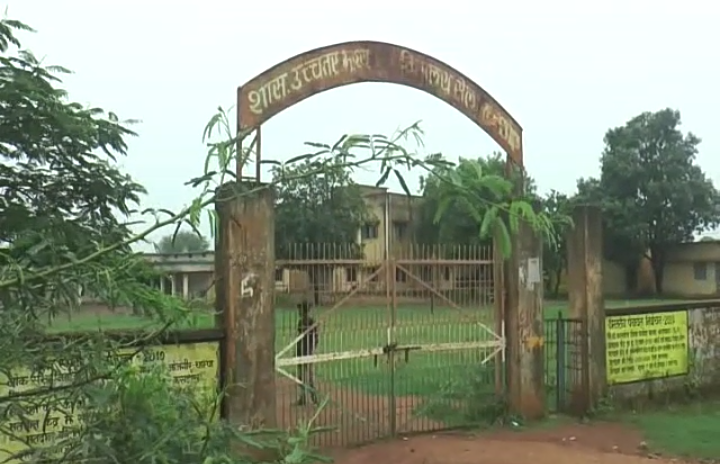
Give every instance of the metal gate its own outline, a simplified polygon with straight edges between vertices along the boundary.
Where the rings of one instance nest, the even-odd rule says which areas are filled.
[[[438,248],[424,250],[414,247],[392,257],[374,261],[344,259],[279,262],[277,281],[278,347],[276,357],[279,422],[287,428],[312,421],[314,426],[333,428],[318,433],[314,443],[324,445],[357,444],[397,434],[444,429],[492,420],[502,388],[502,360],[505,344],[498,322],[494,283],[497,270],[489,249],[469,249],[462,253],[439,253]],[[298,356],[294,348],[302,336],[297,333],[297,311],[292,308],[302,299],[318,300],[312,315],[318,324],[320,341],[316,352],[308,356]],[[301,395],[303,372],[307,380],[308,367],[312,366],[318,399],[323,405],[320,411],[311,405],[293,405]]]

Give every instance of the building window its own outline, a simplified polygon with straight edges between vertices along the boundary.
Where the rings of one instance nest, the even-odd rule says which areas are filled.
[[[378,224],[365,224],[361,229],[361,237],[363,240],[372,239],[378,238],[379,233],[379,229]]]
[[[356,282],[357,280],[357,269],[354,267],[346,267],[345,270],[345,277],[347,282]]]
[[[694,279],[700,281],[708,280],[707,279],[707,263],[701,262],[695,262],[693,268],[694,266]]]
[[[275,271],[275,277],[274,277],[276,282],[283,282],[284,280],[284,268],[276,268]]]
[[[398,282],[406,282],[407,280],[407,276],[406,272],[402,269],[396,267],[395,272],[395,281]]]
[[[400,240],[406,238],[408,234],[408,223],[400,221],[393,221],[393,238]]]

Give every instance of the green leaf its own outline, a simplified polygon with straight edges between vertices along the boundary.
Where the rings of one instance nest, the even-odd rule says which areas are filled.
[[[510,258],[512,251],[512,244],[511,235],[506,226],[504,222],[500,221],[496,223],[496,233],[495,237],[498,242],[499,247],[501,254],[504,259]]]
[[[379,187],[383,185],[384,185],[388,178],[390,173],[390,169],[389,167],[384,170],[384,171],[382,175],[378,181],[376,182],[376,186]]]
[[[329,151],[331,150],[331,146],[327,144],[323,143],[313,142],[305,142],[304,144],[311,147],[316,148],[322,149],[324,151]]]
[[[343,151],[343,147],[345,147],[345,144],[349,137],[346,133],[340,137],[332,147],[332,151],[335,152],[339,151]]]
[[[401,173],[396,169],[393,169],[394,173],[402,188],[404,192],[407,196],[411,196],[411,193]]]
[[[486,212],[482,219],[482,223],[480,229],[480,238],[487,238],[495,227],[497,222],[499,210],[497,206],[491,206]]]
[[[316,157],[318,153],[311,153],[309,154],[305,154],[293,157],[289,159],[284,163],[286,164],[293,164],[310,160]]]

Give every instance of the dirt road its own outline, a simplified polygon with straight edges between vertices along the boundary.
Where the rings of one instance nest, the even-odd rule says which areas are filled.
[[[650,456],[643,439],[637,431],[615,424],[598,424],[588,425],[574,424],[552,429],[517,432],[507,430],[479,435],[457,434],[442,434],[417,436],[375,444],[352,450],[341,451],[333,455],[337,464],[377,464],[382,463],[405,464],[576,464],[592,463],[615,464],[660,464],[681,462],[676,459],[664,459],[659,456]]]

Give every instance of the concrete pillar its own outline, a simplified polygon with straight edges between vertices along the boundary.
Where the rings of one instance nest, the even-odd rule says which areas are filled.
[[[540,238],[527,223],[521,222],[517,235],[513,239],[512,257],[506,264],[508,268],[506,275],[508,293],[505,317],[505,323],[509,403],[511,411],[528,419],[539,419],[544,415],[546,408],[546,397],[544,385],[544,358],[543,354],[544,334],[542,266],[542,243]]]
[[[187,272],[183,272],[185,273],[182,273],[182,294],[184,299],[187,300],[189,296],[189,276]]]
[[[227,404],[224,410],[231,422],[253,428],[264,427],[273,427],[276,422],[275,360],[274,279],[275,260],[274,251],[274,203],[273,192],[269,188],[263,189],[261,184],[243,184],[227,183],[217,190],[216,210],[218,214],[218,231],[216,247],[216,310],[222,313],[222,323],[226,331],[226,348],[221,357],[226,368],[224,374],[228,392]],[[256,189],[254,193],[237,196],[236,192]]]
[[[160,289],[161,293],[165,294],[165,284],[166,278],[165,276],[161,276],[160,279]]]
[[[171,289],[171,295],[174,296],[177,294],[177,283],[176,274],[172,273],[171,273],[169,277],[170,277]]]
[[[573,212],[574,229],[568,234],[568,269],[569,317],[584,321],[582,330],[575,324],[578,329],[570,335],[580,346],[572,352],[572,363],[582,369],[582,376],[573,376],[576,383],[571,386],[571,407],[579,413],[584,413],[595,405],[604,396],[606,387],[605,316],[602,275],[603,254],[602,243],[602,217],[600,208],[582,205],[575,208]]]

